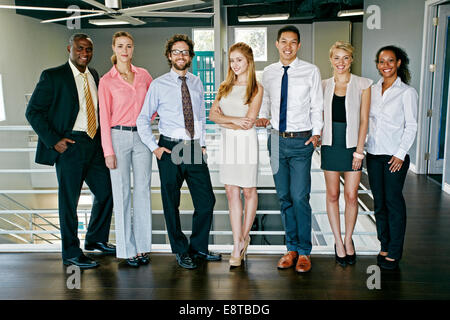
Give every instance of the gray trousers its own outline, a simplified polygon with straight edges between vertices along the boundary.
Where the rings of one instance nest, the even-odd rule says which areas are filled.
[[[138,253],[151,252],[152,236],[151,203],[150,193],[152,162],[152,153],[141,141],[137,131],[130,131],[111,129],[113,147],[117,161],[117,168],[110,171],[113,195],[115,221],[116,243],[117,258],[128,258],[133,257]],[[133,168],[133,195],[131,192],[131,168]],[[133,205],[133,213],[130,207]]]

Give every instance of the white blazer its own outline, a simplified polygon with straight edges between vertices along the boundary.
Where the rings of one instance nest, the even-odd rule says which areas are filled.
[[[359,132],[361,101],[362,91],[370,87],[373,81],[370,79],[361,77],[351,74],[349,83],[347,84],[347,88],[345,100],[346,118],[347,127],[346,130],[346,148],[352,148],[357,146],[358,136]],[[324,125],[322,135],[322,145],[332,145],[332,103],[335,87],[334,77],[322,81],[322,84],[324,96]]]

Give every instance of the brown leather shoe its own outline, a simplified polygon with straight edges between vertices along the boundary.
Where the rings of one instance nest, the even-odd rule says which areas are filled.
[[[294,266],[296,261],[298,257],[298,253],[295,251],[288,251],[279,261],[277,266],[279,270],[280,269],[286,269]]]
[[[309,272],[311,269],[311,262],[310,255],[300,255],[298,258],[295,270],[300,273]]]

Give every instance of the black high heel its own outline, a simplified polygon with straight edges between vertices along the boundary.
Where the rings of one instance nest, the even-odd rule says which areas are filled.
[[[147,254],[145,253],[142,254],[137,256],[136,258],[139,264],[142,265],[146,265],[150,263],[150,260]]]
[[[334,245],[335,253],[335,259],[337,263],[343,267],[344,267],[347,265],[346,261],[346,257],[348,256],[340,257],[338,256],[336,248],[336,245]]]
[[[346,262],[351,265],[355,264],[356,260],[356,250],[352,239],[352,245],[354,249],[354,254],[350,255],[347,254],[346,257]],[[344,246],[345,248],[345,245]]]

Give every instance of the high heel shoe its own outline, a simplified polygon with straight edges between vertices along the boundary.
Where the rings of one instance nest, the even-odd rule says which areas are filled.
[[[238,257],[230,256],[229,263],[230,267],[238,267],[240,266],[242,262],[242,258],[240,257]]]
[[[249,235],[248,238],[245,240],[243,249],[241,251],[240,259],[243,260],[246,255],[246,254],[248,247],[249,244],[251,239]]]
[[[355,264],[356,260],[356,250],[352,239],[352,244],[354,251],[355,252],[351,255],[348,255],[347,253],[346,257],[346,262],[351,265]],[[344,246],[345,248],[345,245]]]
[[[335,253],[335,259],[337,263],[343,267],[344,267],[347,265],[346,261],[346,257],[348,256],[340,257],[338,256],[336,248],[336,245],[334,245]]]
[[[142,265],[146,265],[150,263],[150,260],[147,254],[145,253],[142,254],[137,256],[136,258],[139,264]]]

